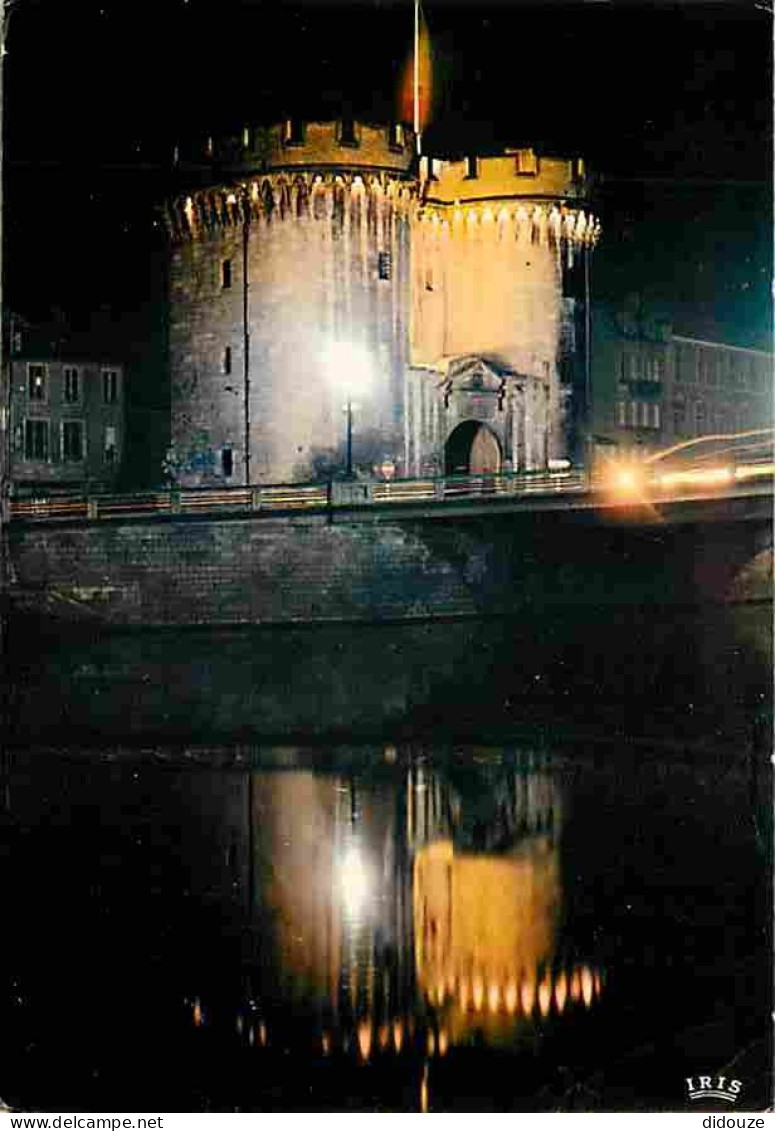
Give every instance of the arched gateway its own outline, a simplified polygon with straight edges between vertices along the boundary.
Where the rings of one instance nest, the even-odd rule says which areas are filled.
[[[499,473],[502,462],[500,445],[496,436],[487,426],[476,420],[466,420],[455,427],[445,443],[445,475],[462,474]]]

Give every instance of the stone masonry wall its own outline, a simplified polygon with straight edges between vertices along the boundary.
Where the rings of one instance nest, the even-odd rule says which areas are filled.
[[[14,525],[10,532],[14,598],[18,604],[64,618],[111,625],[222,625],[315,623],[509,614],[540,618],[553,606],[609,607],[684,604],[728,599],[743,568],[762,548],[756,524],[719,524],[711,528],[601,526],[587,516],[501,514],[467,519],[362,520],[329,522],[327,516],[225,520],[176,519],[54,527]]]

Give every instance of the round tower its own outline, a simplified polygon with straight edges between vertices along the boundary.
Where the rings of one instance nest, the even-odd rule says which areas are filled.
[[[171,470],[180,482],[191,484],[293,482],[336,474],[348,465],[369,467],[389,454],[398,461],[403,447],[401,409],[408,356],[410,208],[417,192],[411,173],[413,136],[401,126],[384,127],[358,122],[299,122],[290,120],[266,129],[246,127],[239,136],[206,140],[195,160],[184,154],[189,187],[167,205],[167,221],[171,239],[169,344],[172,398]]]
[[[572,355],[578,352],[575,303],[567,294],[568,271],[596,242],[600,227],[585,205],[588,187],[582,160],[540,156],[527,148],[492,157],[473,156],[457,161],[424,160],[420,203],[413,221],[411,370],[407,408],[406,463],[416,474],[435,468],[449,472],[538,468],[567,454],[565,415],[570,392]]]

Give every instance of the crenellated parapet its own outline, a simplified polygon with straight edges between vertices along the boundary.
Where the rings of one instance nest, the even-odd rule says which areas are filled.
[[[310,219],[336,221],[348,214],[357,222],[363,219],[367,225],[376,223],[382,206],[389,206],[405,214],[418,196],[414,182],[401,180],[386,172],[359,173],[330,170],[299,169],[298,171],[272,172],[244,181],[205,188],[182,195],[167,203],[165,213],[168,232],[173,239],[183,239],[219,229],[237,228],[246,223],[276,220]]]
[[[474,231],[490,232],[500,238],[514,237],[528,241],[559,246],[563,243],[589,245],[596,243],[600,233],[600,221],[588,210],[590,183],[582,160],[539,156],[532,150],[507,150],[503,155],[492,157],[471,156],[461,161],[438,161],[429,157],[423,160],[420,220],[441,232],[448,230],[458,234]]]
[[[314,167],[340,170],[355,169],[389,172],[398,175],[409,175],[412,166],[414,150],[414,133],[402,124],[372,124],[350,119],[334,121],[308,121],[300,119],[288,119],[268,126],[246,124],[238,131],[226,134],[199,137],[195,142],[175,147],[174,164],[183,177],[191,179],[219,171],[244,176],[271,171]]]

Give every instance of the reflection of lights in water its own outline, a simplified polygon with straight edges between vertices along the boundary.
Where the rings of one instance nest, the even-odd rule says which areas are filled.
[[[266,1043],[267,1039],[267,1032],[265,1024],[262,1022],[259,1026],[258,1032],[259,1038],[259,1042],[263,1047]]]
[[[544,978],[538,988],[538,997],[539,1011],[542,1017],[548,1016],[551,1003],[551,987],[548,981]]]
[[[497,983],[491,983],[488,988],[487,1002],[489,1010],[492,1012],[497,1012],[500,1005],[500,990]]]
[[[581,993],[585,1005],[590,1006],[593,995],[593,980],[591,970],[587,967],[582,968],[580,979],[581,983]]]
[[[533,982],[526,980],[521,985],[520,998],[523,1012],[527,1017],[532,1013],[535,1002],[535,986]]]
[[[200,999],[197,997],[194,1002],[192,1013],[193,1022],[196,1027],[200,1027],[203,1023],[204,1017]]]
[[[327,1032],[323,1032],[321,1040],[321,1043],[323,1055],[328,1056],[331,1051],[331,1040],[330,1036]]]
[[[371,1051],[372,1043],[372,1031],[369,1022],[361,1022],[358,1027],[357,1036],[359,1052],[364,1061],[368,1060]]]
[[[420,1109],[422,1113],[427,1113],[429,1110],[429,1093],[428,1084],[429,1072],[427,1064],[424,1068],[421,1082],[420,1093]]]
[[[442,1029],[439,1034],[438,1043],[439,1056],[444,1056],[448,1050],[449,1044],[449,1037],[446,1029]]]
[[[478,1011],[481,1009],[484,998],[484,983],[482,977],[475,977],[473,984],[473,1002],[475,1010]]]
[[[427,1051],[429,1056],[433,1056],[436,1050],[436,1041],[435,1036],[432,1030],[427,1033]]]
[[[383,1049],[387,1048],[389,1041],[389,1031],[387,1025],[381,1025],[378,1031],[378,1043],[380,1048]]]
[[[507,985],[504,997],[506,1009],[510,1013],[515,1013],[517,1008],[518,996],[517,986],[515,980],[511,979]]]
[[[395,1048],[397,1052],[400,1052],[403,1044],[403,1025],[399,1022],[395,1022],[393,1028],[393,1039]]]
[[[346,911],[351,918],[358,918],[363,912],[371,893],[371,883],[369,873],[359,849],[354,846],[350,846],[345,851],[339,868],[342,900]]]
[[[560,973],[555,986],[555,999],[558,1011],[561,1013],[564,1008],[568,993],[567,977],[564,971]]]
[[[574,968],[570,981],[569,993],[572,1001],[578,1001],[580,996],[580,984],[578,971]]]

